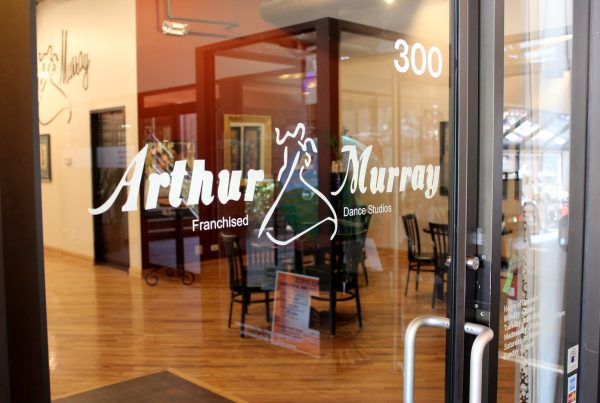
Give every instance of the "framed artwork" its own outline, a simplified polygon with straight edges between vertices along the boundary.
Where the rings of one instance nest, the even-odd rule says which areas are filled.
[[[144,200],[147,196],[149,187],[148,184],[148,178],[153,173],[171,173],[176,161],[183,160],[187,160],[187,171],[191,173],[196,151],[196,143],[194,142],[163,140],[165,141],[146,140],[144,144],[148,146],[148,151],[146,156],[144,172]],[[185,176],[182,186],[182,193],[183,197],[187,198],[190,185],[190,176]],[[159,192],[159,201],[168,197],[169,191],[168,187],[160,187]]]
[[[271,140],[272,136],[271,125],[271,118],[268,116],[254,115],[234,115],[224,114],[224,168],[232,170],[242,170],[245,179],[249,169],[260,169],[264,170],[266,179],[271,177]]]
[[[51,157],[50,138],[50,134],[40,134],[40,163],[41,179],[45,181],[51,181]]]

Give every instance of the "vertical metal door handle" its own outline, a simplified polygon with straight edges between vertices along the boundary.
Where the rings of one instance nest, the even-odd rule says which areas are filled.
[[[422,327],[434,327],[448,329],[450,328],[450,322],[449,318],[434,316],[422,316],[414,319],[409,323],[405,335],[404,379],[404,399],[405,403],[414,403],[415,350],[416,337],[418,330]],[[493,338],[494,334],[491,328],[482,325],[467,322],[464,326],[464,332],[477,336],[472,346],[470,362],[470,376],[469,403],[481,403],[482,387],[483,361],[483,354],[486,346]]]
[[[465,332],[477,336],[471,348],[470,365],[469,403],[481,403],[482,389],[483,359],[484,350],[487,345],[494,337],[494,331],[490,328],[482,325],[466,322],[464,328]]]
[[[416,335],[419,329],[424,326],[448,329],[450,328],[450,321],[448,318],[436,316],[423,316],[413,319],[408,326],[405,335],[405,339],[404,376],[404,403],[414,403],[414,386],[415,364],[415,347]]]

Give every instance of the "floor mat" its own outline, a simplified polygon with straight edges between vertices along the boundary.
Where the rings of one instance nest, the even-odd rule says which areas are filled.
[[[106,386],[55,400],[56,403],[85,403],[132,402],[202,402],[211,403],[232,402],[232,401],[209,390],[188,381],[167,371],[157,373]]]

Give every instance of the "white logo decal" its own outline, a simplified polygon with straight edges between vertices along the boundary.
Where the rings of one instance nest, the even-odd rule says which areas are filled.
[[[331,237],[332,240],[337,232],[337,215],[335,211],[326,196],[314,187],[305,179],[303,174],[305,169],[309,167],[312,161],[311,153],[309,151],[309,145],[311,152],[317,154],[317,146],[312,138],[304,139],[305,135],[305,124],[299,123],[293,133],[289,131],[280,139],[280,130],[276,127],[276,143],[280,146],[284,144],[287,138],[296,139],[301,150],[296,151],[292,164],[288,167],[288,146],[286,145],[284,149],[284,163],[279,172],[277,179],[280,183],[283,175],[287,168],[289,172],[282,188],[274,202],[265,217],[260,228],[258,236],[260,237],[272,216],[293,176],[298,172],[300,181],[312,192],[320,198],[330,209],[332,216],[325,218],[292,237],[283,241],[276,239],[267,231],[266,236],[274,243],[282,246],[287,245],[319,226],[328,221],[333,222],[334,228]],[[304,166],[300,167],[299,172],[296,168],[300,163],[300,159],[303,153],[304,159]]]
[[[258,235],[260,237],[265,233],[267,238],[275,244],[285,246],[325,223],[330,221],[333,225],[331,240],[335,237],[338,227],[338,216],[326,195],[313,186],[305,177],[306,171],[312,168],[313,156],[318,153],[315,139],[306,137],[306,129],[304,123],[298,123],[293,132],[287,131],[281,138],[279,129],[275,129],[277,146],[283,146],[283,156],[284,162],[278,173],[277,181],[283,184],[274,202],[263,219]],[[373,146],[368,146],[359,154],[356,145],[344,145],[341,150],[347,164],[343,181],[339,188],[330,193],[334,196],[339,195],[345,187],[350,174],[349,190],[351,194],[370,192],[372,194],[393,192],[398,181],[398,192],[404,192],[410,184],[413,191],[422,191],[426,199],[434,198],[438,190],[440,167],[432,165],[421,165],[397,167],[371,167],[367,187],[367,171]],[[176,208],[183,204],[189,207],[200,204],[209,205],[214,201],[213,190],[214,173],[205,170],[205,160],[194,160],[191,174],[186,170],[187,160],[175,161],[172,173],[151,173],[148,177],[148,187],[145,210],[156,208],[160,189],[169,187],[169,204]],[[330,215],[288,239],[282,240],[275,238],[266,228],[294,176],[294,183],[301,183],[304,188],[301,193],[304,200],[310,200],[316,195],[329,209]],[[87,210],[93,215],[104,213],[113,205],[122,189],[128,187],[129,193],[126,201],[122,207],[122,211],[137,211],[138,198],[148,148],[146,144],[132,160],[112,195],[99,207]],[[240,189],[243,173],[240,169],[231,171],[224,169],[218,173],[217,198],[222,205],[231,200],[239,201],[242,195]],[[249,202],[253,201],[256,184],[265,180],[264,171],[249,169],[243,201]],[[187,176],[191,176],[187,201],[182,198],[182,185]],[[377,207],[369,206],[369,213],[391,212],[391,206],[382,206]],[[354,209],[348,209],[348,215],[355,215]],[[290,148],[294,154],[290,156]]]

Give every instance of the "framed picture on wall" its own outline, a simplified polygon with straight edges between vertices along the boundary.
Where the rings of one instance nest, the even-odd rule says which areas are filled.
[[[41,179],[45,181],[51,181],[51,157],[50,138],[50,134],[40,134],[40,163]]]
[[[271,177],[271,119],[269,116],[253,115],[236,115],[224,114],[224,168],[231,170],[242,170],[245,179],[249,169],[262,169],[265,173],[266,178]]]

